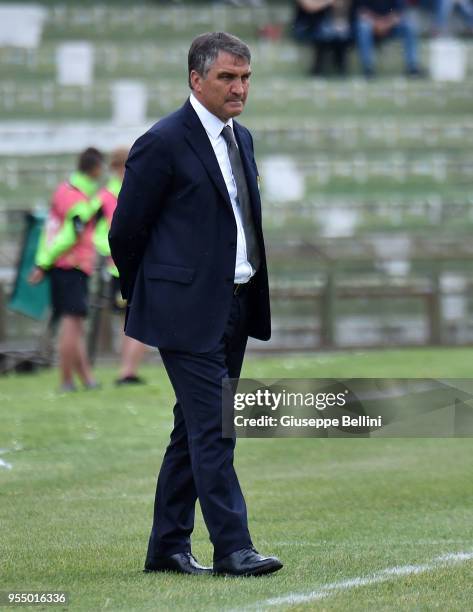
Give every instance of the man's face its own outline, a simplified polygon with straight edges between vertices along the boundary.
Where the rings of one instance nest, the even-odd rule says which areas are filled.
[[[194,95],[210,112],[225,122],[232,117],[238,116],[243,110],[248,95],[251,70],[247,60],[241,57],[220,51],[205,77],[193,70],[190,76]]]

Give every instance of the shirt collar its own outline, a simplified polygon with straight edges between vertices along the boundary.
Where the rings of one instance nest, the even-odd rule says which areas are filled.
[[[93,179],[84,173],[79,171],[75,171],[70,177],[69,182],[71,186],[77,189],[81,192],[88,198],[93,196],[97,190],[98,186],[98,182],[93,180]]]
[[[223,129],[228,124],[233,130],[233,122],[231,117],[225,124],[220,119],[209,111],[192,93],[190,96],[190,102],[208,135],[215,139],[219,137]]]

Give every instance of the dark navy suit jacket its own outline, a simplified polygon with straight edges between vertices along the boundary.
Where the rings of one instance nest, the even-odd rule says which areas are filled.
[[[165,349],[204,352],[213,349],[222,337],[231,307],[236,258],[237,228],[226,185],[208,136],[188,100],[182,108],[161,120],[135,142],[128,158],[124,180],[109,234],[111,253],[120,275],[121,291],[128,303],[125,333],[149,345]],[[252,137],[248,130],[234,121],[234,131],[245,170],[261,253],[261,266],[249,287],[249,335],[262,340],[269,339],[271,331],[267,269],[261,222],[261,205],[257,180],[258,172],[254,158]]]

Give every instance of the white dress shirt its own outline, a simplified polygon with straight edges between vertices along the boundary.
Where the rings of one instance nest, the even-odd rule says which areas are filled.
[[[235,273],[234,283],[244,283],[248,282],[255,272],[247,258],[247,253],[245,236],[242,222],[241,213],[237,199],[237,187],[233,175],[228,153],[227,145],[221,133],[224,127],[228,125],[233,129],[233,122],[231,118],[225,123],[205,108],[192,93],[190,96],[190,102],[198,116],[207,134],[215,154],[227,188],[231,203],[237,227],[237,243]]]

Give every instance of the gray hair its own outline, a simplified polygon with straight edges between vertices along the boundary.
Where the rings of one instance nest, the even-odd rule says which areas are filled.
[[[188,76],[189,86],[192,88],[190,76],[193,69],[204,78],[220,52],[224,52],[246,59],[249,64],[251,60],[251,53],[249,48],[245,43],[235,36],[224,32],[214,32],[200,35],[193,40],[188,55]]]

